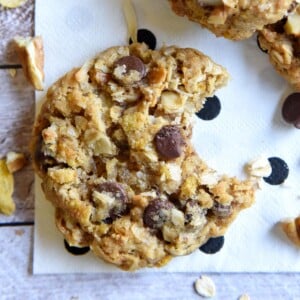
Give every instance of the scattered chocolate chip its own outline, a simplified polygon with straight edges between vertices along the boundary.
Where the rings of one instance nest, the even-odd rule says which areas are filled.
[[[293,124],[296,128],[300,129],[300,93],[292,93],[286,98],[282,107],[282,115],[284,120],[288,123],[289,123]]]
[[[284,182],[288,176],[289,172],[289,170],[288,166],[285,161],[280,158],[276,157],[272,157],[267,159],[269,160],[272,170],[272,174],[271,172],[270,176],[266,177],[263,178],[265,182],[269,183],[271,185],[278,185]]]
[[[66,240],[64,240],[64,245],[67,251],[72,254],[75,255],[83,255],[90,251],[90,248],[88,247],[78,247],[70,246]]]
[[[160,229],[168,219],[168,211],[170,211],[174,206],[171,202],[167,201],[163,201],[159,199],[155,199],[145,208],[143,216],[143,221],[146,226],[153,229]]]
[[[156,148],[157,151],[166,159],[173,159],[181,156],[182,151],[182,148],[184,144],[184,140],[180,132],[180,131],[179,127],[170,125],[162,127],[155,135],[154,141]]]
[[[153,50],[156,48],[156,38],[155,36],[150,30],[146,29],[139,29],[137,32],[137,40],[139,43],[143,43],[147,44],[148,47]],[[130,37],[129,42],[129,44],[132,44],[133,42]]]
[[[115,199],[115,201],[112,208],[110,209],[109,213],[109,217],[103,221],[107,223],[111,222],[126,212],[127,208],[128,198],[124,189],[121,185],[115,182],[104,182],[97,187],[97,192],[108,194],[111,198]]]
[[[221,110],[221,104],[219,98],[216,96],[212,96],[214,97],[208,97],[202,109],[195,114],[201,119],[204,120],[211,120],[217,117],[219,114]]]
[[[260,43],[259,36],[258,34],[256,40],[258,48],[263,52],[266,53],[268,53],[268,50],[263,48],[262,47]]]
[[[211,238],[204,244],[199,248],[199,250],[207,254],[214,254],[221,250],[224,244],[224,236],[220,236],[220,237]]]
[[[145,75],[146,71],[145,66],[142,60],[139,58],[135,56],[129,55],[130,56],[125,56],[116,61],[115,65],[118,66],[125,66],[126,68],[126,74],[127,74],[131,71],[136,71],[140,73],[140,77],[143,78]]]
[[[232,213],[232,207],[229,205],[224,205],[220,203],[215,201],[213,206],[212,209],[213,214],[218,217],[227,217],[231,215]]]

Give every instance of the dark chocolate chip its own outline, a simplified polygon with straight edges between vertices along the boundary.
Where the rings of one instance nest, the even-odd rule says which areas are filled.
[[[182,148],[184,144],[184,140],[180,132],[180,129],[176,126],[169,125],[161,128],[156,134],[154,140],[155,145],[158,152],[160,154],[166,159],[173,159],[179,157],[182,153]]]
[[[214,202],[212,209],[213,214],[218,217],[227,217],[231,215],[232,213],[232,207],[229,205],[224,205],[218,202]]]
[[[265,177],[263,178],[265,182],[269,183],[271,185],[278,185],[284,182],[288,176],[289,174],[289,170],[288,166],[285,161],[280,158],[276,157],[275,157],[268,158],[268,159],[271,165],[272,171],[270,175],[271,176]]]
[[[221,104],[219,98],[216,96],[212,96],[214,97],[208,97],[202,109],[195,114],[201,119],[204,120],[211,120],[217,117],[219,114],[221,110]]]
[[[259,36],[258,34],[256,40],[258,48],[263,52],[266,53],[268,53],[268,50],[263,48],[262,47],[260,43]]]
[[[145,208],[143,216],[143,221],[146,226],[153,229],[160,229],[168,219],[169,215],[168,211],[172,209],[174,206],[171,202],[167,201],[163,201],[159,199],[155,199]]]
[[[147,44],[148,47],[153,50],[156,48],[156,38],[155,36],[150,30],[146,29],[139,29],[137,32],[137,40],[139,43],[143,43]],[[130,37],[129,42],[129,44],[132,44],[132,40]]]
[[[129,55],[130,56],[125,56],[116,61],[115,65],[118,66],[125,66],[126,68],[126,74],[127,74],[131,71],[136,71],[140,73],[142,79],[145,75],[146,71],[145,66],[142,60],[139,58],[135,56]]]
[[[277,22],[271,25],[272,29],[277,33],[281,34],[285,33],[284,25],[285,25],[287,21],[287,17],[284,17],[284,18]]]
[[[224,236],[220,236],[220,237],[211,238],[204,244],[199,248],[199,250],[207,254],[214,254],[220,251],[224,244]]]
[[[90,250],[90,248],[88,247],[78,247],[70,246],[66,240],[64,240],[64,245],[67,251],[70,253],[74,255],[83,255],[89,252]]]
[[[300,93],[292,93],[286,98],[282,107],[282,115],[284,120],[288,123],[289,123],[293,124],[296,128],[300,129]]]
[[[105,193],[109,195],[111,198],[115,199],[115,201],[112,208],[110,209],[109,214],[109,218],[104,219],[104,223],[111,222],[125,213],[127,209],[128,198],[126,193],[123,187],[119,184],[115,182],[104,182],[97,187],[97,191],[101,193]]]

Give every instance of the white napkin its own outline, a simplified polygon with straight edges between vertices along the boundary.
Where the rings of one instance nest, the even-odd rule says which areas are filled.
[[[197,118],[193,136],[194,144],[199,154],[208,164],[219,172],[234,176],[245,177],[242,170],[245,163],[261,154],[267,157],[277,156],[285,160],[290,167],[290,175],[283,186],[271,186],[264,183],[262,191],[258,192],[256,204],[248,210],[243,211],[227,232],[223,249],[215,255],[208,255],[198,251],[188,256],[176,258],[163,268],[149,270],[157,272],[173,271],[186,272],[190,271],[237,272],[300,271],[300,258],[299,251],[288,240],[276,225],[283,218],[299,215],[300,141],[300,132],[282,121],[280,111],[283,99],[290,91],[286,82],[277,75],[268,61],[268,57],[257,48],[255,37],[243,42],[232,42],[216,37],[196,24],[175,15],[171,10],[167,1],[133,0],[137,15],[139,28],[146,28],[152,31],[157,38],[158,46],[175,44],[182,47],[192,47],[202,51],[227,68],[233,78],[228,86],[217,92],[222,104],[221,114],[213,121],[202,121]],[[75,66],[79,66],[99,52],[108,47],[127,44],[128,38],[126,23],[123,14],[121,0],[75,0],[53,1],[36,0],[36,35],[42,35],[44,39],[46,64],[45,69],[47,88],[58,78]],[[91,253],[81,256],[72,256],[65,250],[62,235],[55,229],[53,207],[44,199],[38,178],[36,184],[36,211],[34,249],[34,273],[114,272],[120,270],[93,257]],[[45,93],[37,93],[37,105]]]

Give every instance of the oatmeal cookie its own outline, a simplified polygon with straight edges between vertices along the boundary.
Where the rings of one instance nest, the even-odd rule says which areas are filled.
[[[241,182],[236,179],[218,175],[199,158],[191,145],[192,123],[194,113],[202,107],[205,99],[228,82],[228,74],[225,69],[197,50],[166,47],[153,52],[145,44],[133,44],[129,46],[111,48],[103,52],[80,68],[72,70],[50,88],[35,124],[32,150],[35,170],[42,179],[42,187],[47,199],[56,207],[56,224],[70,245],[80,247],[89,246],[97,256],[126,270],[165,265],[174,256],[185,255],[193,251],[213,236],[221,236],[240,210],[251,205],[254,198],[254,187],[250,181]]]
[[[298,4],[292,7],[287,15],[279,21],[273,24],[265,26],[264,29],[259,32],[258,39],[260,47],[268,53],[270,60],[272,64],[279,74],[283,76],[295,89],[300,90],[300,5]]]
[[[174,12],[180,16],[187,16],[190,20],[198,23],[212,31],[217,36],[222,36],[229,39],[236,40],[240,40],[248,38],[257,30],[262,29],[265,25],[274,23],[281,19],[286,13],[293,3],[298,1],[290,0],[283,0],[279,1],[267,0],[169,0],[170,3]]]

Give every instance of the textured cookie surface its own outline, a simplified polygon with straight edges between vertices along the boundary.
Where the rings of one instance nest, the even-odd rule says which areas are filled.
[[[267,51],[272,64],[281,76],[282,75],[295,89],[300,90],[300,5],[295,3],[295,4],[284,18],[273,24],[264,27],[264,29],[259,32],[258,38],[261,48]]]
[[[248,38],[257,30],[262,29],[264,25],[275,23],[283,17],[291,6],[296,1],[292,0],[283,0],[279,1],[267,0],[186,0],[169,0],[173,10],[177,14],[181,16],[186,16],[191,20],[198,23],[212,31],[217,36],[222,36],[229,39],[236,40],[240,40]]]
[[[156,51],[149,50],[144,44],[133,44],[129,46],[109,48],[81,68],[73,70],[60,79],[48,90],[46,98],[35,124],[33,142],[34,168],[42,179],[42,187],[47,199],[56,207],[56,224],[70,245],[81,247],[90,246],[97,256],[126,270],[133,270],[144,267],[163,266],[174,256],[189,254],[212,237],[222,235],[241,209],[248,207],[253,201],[254,188],[252,182],[219,175],[205,164],[196,154],[191,144],[193,114],[202,107],[205,99],[228,82],[227,71],[197,50],[169,47]]]

